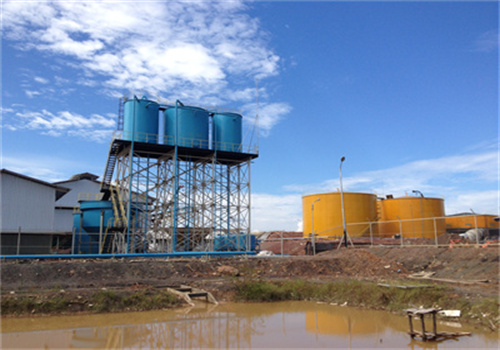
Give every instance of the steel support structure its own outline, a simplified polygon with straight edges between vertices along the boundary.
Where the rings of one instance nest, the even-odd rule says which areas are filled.
[[[125,254],[140,253],[168,253],[203,252],[210,253],[218,251],[243,251],[250,250],[250,173],[251,161],[257,155],[226,152],[172,147],[157,145],[149,148],[147,144],[124,142],[124,146],[116,158],[116,167],[112,200],[117,202],[115,211],[125,208],[126,214],[126,226],[124,230],[115,234],[115,253]],[[117,218],[121,217],[121,212],[115,212]]]

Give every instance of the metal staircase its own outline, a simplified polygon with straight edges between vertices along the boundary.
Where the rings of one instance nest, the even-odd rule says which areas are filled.
[[[110,186],[110,195],[113,207],[114,214],[115,218],[114,226],[117,227],[125,227],[127,222],[127,217],[125,209],[123,205],[123,202],[120,197],[119,191],[114,186]]]
[[[101,191],[103,194],[103,200],[109,200],[111,193],[111,183],[113,176],[114,170],[116,165],[117,157],[119,150],[119,145],[113,141],[111,143],[105,170],[101,184]]]

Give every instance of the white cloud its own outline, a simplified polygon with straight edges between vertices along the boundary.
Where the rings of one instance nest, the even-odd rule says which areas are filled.
[[[41,92],[39,91],[29,90],[25,90],[25,94],[30,98],[37,97],[35,96],[41,95]]]
[[[471,210],[476,213],[483,214],[493,214],[500,215],[499,196],[499,190],[489,190],[487,191],[467,191],[463,193],[453,194],[446,198],[445,203],[445,208],[447,213],[453,213],[468,212]]]
[[[4,33],[7,39],[23,42],[21,47],[26,50],[37,50],[70,57],[74,65],[104,78],[105,87],[122,91],[124,87],[133,92],[146,91],[153,95],[181,93],[185,99],[207,100],[216,95],[225,96],[229,91],[228,83],[233,77],[253,83],[254,78],[265,78],[277,74],[279,57],[267,48],[267,40],[257,20],[246,14],[247,6],[243,1],[219,2],[156,2],[152,3],[102,2],[87,1],[83,2],[3,2]],[[247,94],[242,94],[243,101],[247,101]]]
[[[472,51],[479,52],[493,52],[498,51],[499,45],[499,35],[498,30],[491,30],[483,33],[474,41]]]
[[[67,173],[68,169],[71,169],[76,172],[81,171],[93,171],[91,170],[85,169],[85,164],[83,164],[79,161],[67,160],[56,157],[36,154],[19,154],[16,156],[3,156],[1,167],[21,174],[43,180],[49,182],[54,182],[68,179],[71,174]]]
[[[263,136],[268,136],[272,128],[284,118],[287,114],[291,112],[292,108],[289,104],[285,103],[265,103],[259,104],[258,112],[255,103],[253,104],[248,104],[243,106],[243,111],[247,117],[245,121],[249,123],[257,125],[258,124],[260,132]],[[258,119],[254,117],[258,114]]]
[[[24,112],[19,112],[15,114],[17,118],[10,121],[14,124],[6,124],[5,126],[10,130],[28,129],[31,130],[40,130],[42,134],[57,137],[66,135],[89,139],[99,142],[105,142],[109,139],[115,126],[115,117],[112,115],[102,116],[97,114],[93,114],[87,117],[67,111],[61,111],[55,114],[46,110],[39,112],[34,112],[30,111]]]
[[[445,214],[451,214],[473,210],[478,213],[487,214],[500,214],[500,196],[498,188],[498,152],[490,150],[489,145],[484,145],[485,151],[471,154],[456,155],[433,159],[415,161],[392,168],[363,172],[342,178],[345,191],[374,193],[380,196],[392,194],[396,197],[407,195],[412,195],[412,190],[419,190],[427,197],[445,198]],[[326,180],[322,183],[283,185],[284,195],[257,194],[253,203],[255,209],[252,215],[256,226],[262,231],[286,229],[293,230],[301,221],[301,199],[304,194],[338,191],[339,186],[339,178]]]
[[[259,193],[254,193],[252,196],[252,231],[266,231],[275,230],[296,231],[298,226],[301,222],[302,218],[301,205],[301,195],[275,195]]]
[[[36,83],[37,82],[41,84],[48,84],[49,82],[49,80],[42,77],[36,76],[32,79],[34,79]]]

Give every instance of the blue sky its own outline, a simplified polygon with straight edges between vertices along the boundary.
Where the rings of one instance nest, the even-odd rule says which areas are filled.
[[[49,181],[63,180],[78,172],[91,172],[102,176],[118,108],[118,97],[135,94],[168,101],[179,99],[188,104],[236,109],[244,113],[246,134],[251,136],[255,124],[257,87],[259,92],[259,157],[252,166],[252,227],[256,230],[294,230],[301,227],[301,195],[338,190],[339,159],[344,156],[343,174],[344,190],[403,196],[417,189],[429,197],[445,197],[446,214],[468,211],[496,214],[499,210],[498,192],[499,90],[498,54],[499,2],[334,2],[265,1],[177,2],[2,2],[2,167]]]

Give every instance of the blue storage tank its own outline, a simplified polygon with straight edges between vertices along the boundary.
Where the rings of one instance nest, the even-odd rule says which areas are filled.
[[[112,205],[112,201],[81,201],[80,204],[80,208],[82,215],[82,221],[81,225],[85,232],[90,233],[99,233],[100,229],[101,221],[101,212],[103,212],[103,232],[105,231],[108,224],[113,225],[114,221],[114,214]]]
[[[209,119],[209,112],[201,108],[189,106],[178,106],[177,108],[173,107],[165,110],[165,138],[164,143],[170,145],[176,145],[176,134],[177,136],[177,146],[208,149]]]
[[[134,99],[127,100],[124,104],[124,118],[123,139],[132,141],[132,139],[139,142],[158,143],[159,104],[144,97],[141,100],[134,96]]]
[[[241,146],[242,138],[242,117],[240,114],[232,113],[216,113],[213,117],[212,141],[213,145],[213,149],[232,152],[241,152],[242,148]]]
[[[78,212],[73,214],[73,230],[75,233],[73,250],[72,251],[76,254],[89,254],[98,252],[98,244],[96,244],[80,225],[82,213]]]

